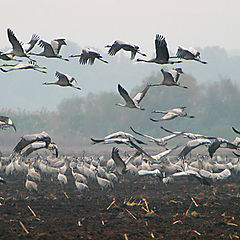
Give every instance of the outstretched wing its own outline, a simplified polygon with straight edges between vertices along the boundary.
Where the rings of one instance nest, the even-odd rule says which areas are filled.
[[[151,86],[147,84],[147,86],[143,89],[144,90],[140,92],[136,94],[137,95],[133,98],[133,102],[137,102],[139,104],[146,94],[150,87]]]
[[[66,75],[57,71],[56,71],[55,75],[58,79],[58,83],[64,83],[62,84],[69,83],[69,80]]]
[[[156,37],[155,41],[156,55],[157,58],[165,61],[168,61],[169,57],[169,53],[167,48],[167,44],[165,39],[166,38],[161,35],[157,34]]]
[[[115,41],[111,47],[108,52],[109,55],[114,56],[122,47],[120,43],[119,45],[119,41]]]
[[[208,151],[211,158],[212,158],[217,149],[220,147],[221,143],[221,142],[216,139],[208,148]]]
[[[112,152],[112,158],[114,161],[116,165],[116,171],[120,174],[121,174],[125,173],[126,169],[126,165],[124,161],[122,159],[119,154],[119,149],[115,147],[113,147]]]
[[[13,48],[13,50],[16,50],[16,52],[23,53],[24,53],[24,51],[21,44],[20,43],[16,37],[11,29],[7,29],[8,38]]]
[[[51,45],[55,54],[58,55],[62,46],[65,45],[67,45],[65,41],[65,39],[53,39],[55,40],[51,41]]]
[[[41,40],[40,40],[38,44],[39,46],[39,47],[43,48],[45,53],[46,53],[46,56],[54,56],[56,55],[51,45],[51,44],[48,43],[48,42]]]
[[[33,34],[30,41],[27,43],[23,45],[24,49],[27,53],[31,51],[36,44],[40,38],[37,34]]]
[[[120,94],[128,105],[136,106],[135,105],[133,101],[126,90],[119,84],[118,85],[118,90]]]

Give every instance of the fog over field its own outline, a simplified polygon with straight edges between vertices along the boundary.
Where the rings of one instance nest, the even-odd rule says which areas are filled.
[[[45,130],[52,133],[59,142],[78,145],[80,143],[89,144],[89,138],[93,136],[100,137],[113,131],[122,130],[129,131],[129,127],[133,126],[149,134],[164,135],[159,129],[160,123],[150,122],[149,117],[159,117],[150,113],[156,109],[165,110],[175,107],[186,106],[188,112],[196,116],[196,119],[181,119],[163,123],[163,125],[179,130],[200,132],[233,138],[231,126],[239,127],[239,93],[240,57],[238,25],[238,16],[239,2],[234,0],[227,3],[216,1],[206,2],[209,7],[205,7],[204,2],[193,4],[191,0],[165,2],[152,0],[147,3],[143,1],[121,1],[121,5],[116,1],[105,0],[88,2],[71,0],[66,2],[50,1],[42,0],[40,5],[27,0],[22,2],[14,1],[1,3],[1,9],[11,9],[12,17],[8,18],[8,11],[3,11],[0,33],[0,51],[7,51],[11,46],[8,40],[6,32],[7,28],[11,28],[19,40],[24,42],[28,41],[33,33],[38,34],[42,40],[50,41],[56,38],[65,38],[67,43],[61,50],[61,55],[66,58],[72,54],[80,54],[83,48],[88,47],[98,51],[109,64],[98,61],[93,65],[80,65],[77,58],[72,58],[67,62],[57,59],[48,59],[41,57],[33,56],[39,66],[47,66],[47,75],[31,70],[14,71],[8,73],[0,72],[0,114],[10,116],[14,121],[18,129],[16,134],[8,130],[1,134],[0,138],[3,145],[14,144],[17,138],[24,134]],[[133,96],[148,83],[160,82],[163,78],[160,69],[168,70],[174,66],[168,65],[146,64],[130,60],[130,54],[122,51],[118,52],[115,56],[109,56],[104,46],[112,43],[117,39],[132,42],[140,46],[140,50],[147,54],[146,60],[155,55],[154,37],[159,33],[165,36],[171,56],[175,55],[178,45],[186,48],[195,47],[201,54],[201,58],[209,63],[205,65],[191,61],[185,61],[173,67],[181,67],[184,73],[180,78],[181,83],[187,85],[190,89],[177,89],[173,87],[151,88],[142,103],[146,111],[131,110],[118,108],[115,103],[123,101],[117,90],[117,85],[121,84]],[[69,74],[75,78],[82,90],[42,85],[43,82],[56,82],[55,71]],[[36,46],[32,52],[39,53],[42,49]],[[24,14],[16,9],[24,9]],[[6,63],[1,60],[1,64]],[[44,9],[44,18],[42,13]]]

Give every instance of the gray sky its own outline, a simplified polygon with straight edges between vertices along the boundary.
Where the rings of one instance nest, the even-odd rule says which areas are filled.
[[[50,41],[56,38],[66,38],[68,45],[61,50],[61,54],[65,57],[71,54],[80,53],[82,47],[91,47],[100,51],[109,62],[108,66],[97,62],[92,66],[81,66],[76,58],[67,63],[60,60],[46,59],[39,57],[35,58],[40,65],[48,68],[46,75],[32,71],[24,71],[12,72],[7,74],[0,72],[0,99],[1,107],[6,108],[38,109],[44,106],[50,109],[55,109],[62,99],[74,96],[85,95],[91,92],[115,90],[118,83],[120,83],[129,90],[133,88],[152,72],[158,72],[162,66],[143,64],[134,64],[129,58],[129,53],[126,54],[127,58],[122,65],[117,65],[117,58],[121,57],[122,52],[113,57],[107,56],[107,50],[103,47],[117,39],[137,44],[144,53],[151,57],[154,51],[154,41],[156,33],[163,34],[166,38],[170,52],[175,53],[178,46],[204,48],[208,46],[219,46],[228,50],[239,49],[240,36],[239,25],[239,18],[240,0],[234,0],[203,0],[199,1],[191,0],[103,0],[43,0],[39,1],[27,0],[14,0],[8,1],[0,0],[1,17],[0,40],[0,51],[11,47],[5,30],[10,27],[20,41],[27,42],[33,33],[38,34],[44,41]],[[239,76],[238,69],[234,68],[233,74],[231,68],[224,69],[226,56],[222,65],[218,56],[213,59],[206,59],[209,50],[201,55],[203,59],[209,61],[208,66],[194,63],[187,63],[183,67],[189,74],[198,73],[193,76],[197,78],[216,79],[212,74],[234,78]],[[78,81],[83,90],[79,93],[72,89],[50,88],[42,86],[42,82],[56,80],[54,76],[56,70],[74,76]],[[77,43],[70,51],[70,42]],[[206,78],[204,74],[206,71],[211,73]],[[239,52],[231,51],[233,55],[239,55]],[[40,52],[40,49],[34,49],[33,52]],[[124,67],[128,71],[122,71]],[[78,47],[75,52],[74,47]]]
[[[112,42],[117,39],[125,41],[129,41],[139,45],[142,50],[148,54],[152,54],[154,47],[154,42],[155,34],[159,33],[165,36],[171,51],[175,52],[178,45],[185,47],[201,47],[218,45],[228,50],[239,48],[240,37],[239,24],[239,16],[240,0],[234,0],[223,1],[219,0],[203,0],[199,1],[191,0],[173,0],[169,1],[163,0],[71,0],[64,1],[54,0],[43,0],[39,1],[25,0],[13,0],[0,2],[1,9],[0,48],[10,47],[6,34],[6,29],[11,28],[15,33],[19,40],[26,42],[33,33],[38,33],[43,40],[49,41],[57,37],[62,37],[75,42],[82,46],[93,46],[100,49],[105,45]]]

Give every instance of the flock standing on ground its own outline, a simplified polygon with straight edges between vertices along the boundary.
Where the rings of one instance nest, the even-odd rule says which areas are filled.
[[[171,134],[165,137],[157,138],[138,132],[131,127],[132,132],[166,149],[161,152],[152,156],[137,144],[147,144],[129,133],[121,131],[111,134],[101,139],[90,138],[93,143],[118,144],[124,144],[137,151],[131,156],[120,157],[119,148],[113,147],[111,159],[107,160],[103,157],[90,156],[90,157],[59,156],[57,146],[46,132],[24,135],[14,149],[12,154],[7,157],[0,156],[0,170],[7,175],[22,172],[26,172],[26,180],[25,185],[27,189],[37,191],[38,183],[41,179],[41,174],[54,175],[63,186],[68,182],[66,174],[68,169],[75,180],[76,188],[80,191],[88,191],[88,183],[92,181],[98,183],[102,189],[107,188],[112,188],[123,174],[131,176],[136,175],[142,176],[147,175],[157,176],[165,183],[169,183],[182,176],[188,176],[196,178],[203,184],[209,185],[213,181],[226,179],[231,175],[231,171],[240,172],[240,162],[235,159],[224,160],[212,157],[219,147],[239,150],[240,141],[238,137],[232,142],[222,138],[169,130],[162,127],[162,129]],[[4,61],[17,61],[17,64],[4,64],[0,66],[0,70],[5,73],[15,70],[31,69],[44,73],[47,68],[38,66],[35,60],[29,56],[40,56],[48,58],[57,58],[69,62],[68,58],[63,58],[60,54],[61,47],[67,44],[65,39],[61,38],[52,40],[49,44],[34,33],[28,43],[21,43],[11,29],[7,29],[7,35],[12,48],[5,52],[0,52],[0,59]],[[175,64],[180,63],[184,60],[193,60],[204,64],[208,63],[200,59],[200,53],[194,48],[185,49],[179,46],[175,56],[170,56],[164,35],[156,34],[155,43],[155,57],[148,60],[138,58],[136,62],[141,62],[161,64]],[[168,70],[161,69],[164,78],[161,83],[148,84],[143,90],[131,98],[126,90],[118,83],[118,91],[126,104],[117,103],[118,106],[143,110],[145,109],[139,105],[151,87],[166,86],[174,86],[184,88],[178,81],[183,72],[181,68],[175,68]],[[121,50],[131,52],[131,60],[135,59],[136,53],[146,57],[140,50],[139,46],[126,42],[117,40],[111,45],[106,45],[109,56],[114,56]],[[87,47],[79,54],[70,55],[69,58],[78,57],[80,64],[88,64],[93,65],[96,59],[104,63],[108,63],[99,53]],[[165,115],[158,120],[150,119],[155,122],[165,121],[180,117],[195,118],[183,111],[187,107],[178,107],[167,111],[155,110],[154,113],[160,113]],[[57,82],[43,83],[43,85],[58,85],[62,87],[71,87],[81,90],[81,88],[72,84],[76,79],[69,75],[56,71]],[[178,146],[168,150],[167,142],[172,139],[181,136],[190,139],[180,152],[175,159],[171,160],[169,155],[180,147]],[[189,157],[192,150],[203,145],[208,146],[209,156],[199,154],[196,159]],[[16,127],[10,118],[5,116],[0,116],[0,129],[5,129],[11,127],[16,131]],[[40,156],[28,158],[31,153],[43,148],[54,152],[55,157],[48,156],[44,157]],[[37,43],[44,50],[39,53],[33,53],[32,50]],[[17,57],[29,59],[29,63],[17,58]],[[240,134],[239,130],[232,128],[235,133]],[[5,183],[7,182],[1,177],[0,182]],[[171,61],[172,57],[181,60]],[[234,152],[235,156],[240,157],[238,153]]]

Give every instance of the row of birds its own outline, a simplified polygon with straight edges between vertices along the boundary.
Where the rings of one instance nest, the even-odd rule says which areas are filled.
[[[55,39],[49,43],[40,39],[39,35],[33,34],[30,42],[24,43],[19,41],[11,29],[7,29],[8,39],[12,46],[13,47],[4,52],[0,52],[0,59],[7,61],[13,60],[20,61],[16,64],[3,64],[0,66],[0,70],[4,72],[8,72],[16,70],[31,69],[44,73],[46,73],[46,67],[41,67],[35,63],[37,61],[29,57],[33,55],[38,56],[43,56],[49,58],[58,58],[69,62],[69,59],[64,58],[59,54],[62,46],[67,45],[64,38]],[[145,62],[161,64],[168,64],[179,63],[183,61],[173,61],[169,58],[176,58],[188,60],[194,60],[206,64],[207,62],[200,60],[200,52],[193,48],[185,49],[179,46],[177,51],[176,56],[170,57],[169,54],[166,41],[164,37],[158,34],[157,33],[155,40],[156,57],[148,60],[141,59],[137,59],[136,62]],[[123,50],[131,52],[131,59],[133,60],[137,53],[143,56],[147,54],[142,53],[137,45],[117,40],[111,45],[106,45],[105,47],[109,48],[108,54],[113,56],[122,49]],[[104,63],[108,63],[99,53],[89,48],[83,49],[81,54],[70,55],[69,57],[79,57],[80,64],[94,64],[96,58]],[[178,68],[167,71],[162,70],[164,77],[164,81],[159,85],[176,86],[180,86],[178,83],[179,74],[183,73],[181,68]],[[58,80],[53,83],[43,83],[46,84],[55,84],[64,87],[68,86],[80,89],[71,83],[76,79],[69,75],[57,72],[56,73]],[[39,47],[43,48],[43,51],[39,53],[33,53],[32,50],[37,43]],[[16,57],[27,57],[30,61],[28,62],[24,62],[15,58]],[[4,67],[11,67],[8,69],[4,69]],[[156,84],[152,86],[157,86],[160,84]]]
[[[0,172],[7,176],[11,174],[16,175],[23,172],[26,176],[25,187],[31,191],[38,191],[38,184],[41,180],[41,176],[50,177],[56,177],[61,184],[63,185],[68,183],[69,171],[75,181],[76,188],[80,191],[84,191],[89,190],[89,184],[93,182],[97,183],[102,189],[109,188],[113,188],[115,183],[130,177],[138,175],[143,176],[150,175],[158,178],[165,184],[171,183],[184,176],[193,177],[199,180],[201,184],[209,185],[214,181],[224,180],[230,177],[233,170],[237,175],[240,171],[240,164],[239,159],[240,155],[236,154],[237,158],[226,158],[225,160],[219,156],[213,158],[214,152],[225,143],[228,148],[235,148],[234,143],[220,142],[220,138],[216,138],[212,144],[209,140],[214,138],[198,134],[179,132],[173,132],[167,129],[163,128],[166,132],[171,132],[172,134],[162,139],[158,139],[138,132],[132,128],[133,132],[154,142],[161,146],[166,146],[167,141],[178,136],[183,136],[191,139],[177,156],[169,155],[179,147],[177,146],[155,155],[150,155],[137,144],[143,144],[145,143],[128,133],[122,132],[118,132],[108,135],[104,139],[94,140],[94,143],[112,143],[125,144],[135,149],[135,153],[129,156],[121,157],[118,148],[113,147],[110,160],[103,157],[89,156],[78,157],[70,156],[58,156],[58,150],[57,146],[46,132],[36,134],[24,135],[13,149],[13,153],[9,156],[4,157],[0,155]],[[197,158],[191,157],[187,158],[192,150],[202,145],[210,144],[209,148],[210,158],[206,155],[197,155]],[[55,157],[38,155],[34,157],[28,156],[33,152],[43,148],[54,151]],[[7,181],[1,176],[0,182],[7,183]],[[236,133],[240,134],[239,130],[233,129]],[[240,143],[240,138],[237,142]]]
[[[49,58],[58,58],[67,61],[70,59],[63,58],[60,54],[59,56],[60,50],[63,45],[67,45],[65,39],[55,39],[49,43],[40,39],[39,35],[33,34],[31,40],[27,43],[21,43],[17,38],[11,29],[7,29],[7,33],[9,41],[13,47],[6,52],[0,52],[0,59],[8,61],[9,60],[13,60],[20,61],[13,58],[16,56],[19,57],[25,57],[35,62],[35,60],[31,59],[29,55],[42,56]],[[173,58],[178,58],[188,60],[194,60],[205,64],[208,62],[200,60],[200,52],[193,48],[186,49],[179,46],[177,50],[176,56],[170,57],[169,54],[167,44],[165,39],[162,35],[156,34],[155,43],[155,58],[147,60],[141,59],[137,59],[138,62],[142,61],[147,62],[161,64],[170,64],[179,63],[183,61],[173,61],[168,59]],[[108,54],[113,56],[122,49],[123,50],[131,52],[131,59],[133,60],[137,53],[143,56],[146,56],[146,54],[142,53],[137,45],[127,42],[117,40],[111,45],[107,45],[104,47],[109,48]],[[105,60],[103,60],[101,55],[97,52],[89,48],[85,48],[87,49],[83,49],[81,54],[72,55],[68,57],[79,57],[79,62],[82,64],[94,64],[95,58],[105,63],[109,63]],[[43,48],[43,51],[39,53],[32,53],[31,51],[38,42],[39,47]]]

